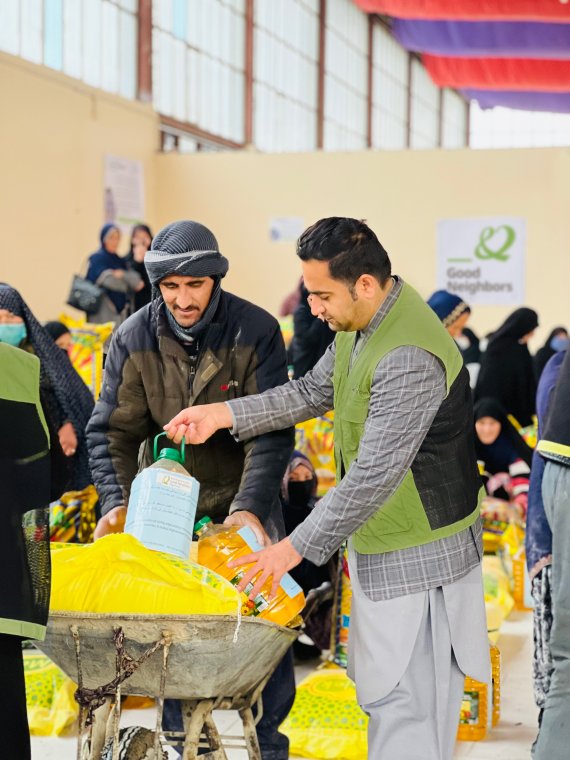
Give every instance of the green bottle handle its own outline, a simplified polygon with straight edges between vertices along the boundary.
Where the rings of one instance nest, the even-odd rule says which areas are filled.
[[[159,433],[154,439],[154,461],[158,461],[158,447],[159,439],[163,436],[167,436],[166,432]],[[185,441],[183,438],[180,445],[180,452],[183,463],[185,460]]]

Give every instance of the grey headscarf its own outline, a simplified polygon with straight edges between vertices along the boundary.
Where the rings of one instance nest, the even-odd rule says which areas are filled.
[[[153,240],[151,248],[145,255],[144,262],[153,290],[153,297],[159,295],[158,285],[168,275],[176,275],[194,277],[213,277],[215,284],[210,301],[200,321],[191,327],[185,328],[178,324],[167,308],[166,312],[170,327],[182,343],[191,343],[195,338],[211,321],[217,308],[221,292],[221,279],[226,275],[229,265],[228,261],[220,252],[216,238],[208,228],[197,222],[184,220],[171,223],[159,231]]]

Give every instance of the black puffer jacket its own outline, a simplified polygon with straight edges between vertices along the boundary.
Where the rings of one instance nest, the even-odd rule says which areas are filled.
[[[217,311],[201,342],[195,373],[185,348],[171,332],[161,302],[156,300],[129,318],[115,333],[106,362],[102,391],[87,430],[91,469],[104,514],[116,506],[127,504],[132,481],[138,470],[152,462],[152,444],[154,437],[173,416],[186,406],[223,401],[264,391],[287,381],[286,353],[277,321],[265,311],[242,299],[222,291]],[[205,444],[186,447],[185,467],[201,483],[197,519],[205,515],[220,519],[237,510],[247,510],[257,515],[272,539],[283,536],[283,523],[279,498],[280,485],[293,447],[294,433],[289,429],[260,436],[244,443],[237,443],[228,430],[219,431]]]

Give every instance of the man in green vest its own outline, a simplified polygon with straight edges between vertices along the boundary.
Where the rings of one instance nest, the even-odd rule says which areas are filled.
[[[349,674],[355,680],[359,702],[369,717],[369,757],[380,760],[451,760],[466,673],[480,681],[489,680],[489,655],[480,565],[482,552],[479,506],[481,491],[473,439],[473,418],[469,378],[456,345],[431,309],[411,286],[392,274],[389,257],[372,230],[361,220],[334,217],[321,220],[304,232],[296,246],[312,310],[337,333],[335,341],[312,371],[302,378],[253,397],[183,410],[165,428],[172,438],[200,444],[219,428],[228,428],[241,440],[297,423],[335,408],[337,483],[290,536],[263,551],[240,559],[243,564],[254,563],[241,585],[256,577],[252,597],[270,575],[276,588],[281,576],[305,558],[322,565],[348,538],[353,597],[349,643]]]

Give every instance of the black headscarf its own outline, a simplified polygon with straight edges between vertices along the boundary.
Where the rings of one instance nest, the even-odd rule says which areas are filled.
[[[134,236],[137,231],[144,231],[150,237],[150,245],[152,244],[153,236],[150,227],[145,224],[137,224],[132,228],[130,248],[129,252],[125,258],[128,268],[138,273],[143,280],[144,288],[134,294],[134,311],[138,310],[147,304],[152,300],[152,288],[144,262],[139,262],[134,259]]]
[[[69,490],[81,490],[91,482],[85,434],[85,429],[94,406],[94,401],[90,392],[69,361],[35,317],[19,293],[8,284],[0,283],[0,308],[6,309],[23,319],[27,333],[27,338],[34,352],[39,359],[41,377],[47,378],[59,408],[59,419],[71,421],[77,437],[78,445],[75,455],[68,458],[72,467],[72,482],[68,485]]]
[[[112,230],[120,230],[115,224],[105,224],[101,230],[100,235],[100,247],[98,251],[92,254],[89,258],[89,264],[86,278],[95,284],[102,273],[108,270],[127,269],[127,265],[124,259],[114,253],[109,252],[105,246],[105,239]],[[114,305],[118,314],[122,313],[127,301],[126,293],[105,289],[105,293]]]
[[[536,384],[532,359],[526,344],[521,344],[520,340],[538,326],[538,315],[531,308],[521,308],[513,312],[490,338],[487,349],[483,357],[475,391],[475,401],[487,396],[496,399],[517,421],[522,426],[530,425],[535,411]]]
[[[545,366],[549,360],[556,353],[556,350],[552,348],[550,344],[553,338],[562,333],[568,333],[567,328],[562,326],[558,326],[551,331],[545,343],[537,352],[534,357],[535,380],[538,382]]]
[[[488,445],[481,442],[476,432],[475,435],[475,445],[478,459],[485,463],[485,469],[492,474],[499,472],[508,472],[509,465],[518,459],[524,460],[530,468],[533,452],[508,418],[506,411],[502,405],[493,398],[486,397],[479,400],[474,406],[474,422],[484,417],[490,417],[498,421],[501,426],[501,431],[496,441]]]

